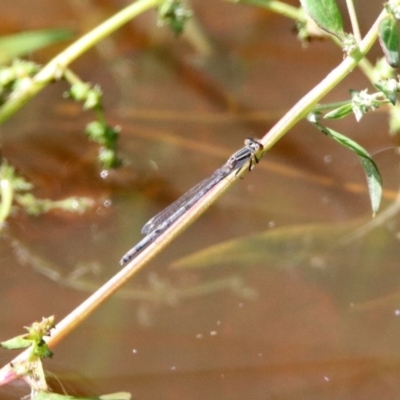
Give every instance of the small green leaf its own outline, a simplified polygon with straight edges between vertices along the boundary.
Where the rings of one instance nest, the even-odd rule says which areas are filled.
[[[399,66],[399,34],[397,25],[396,20],[392,15],[389,15],[380,21],[379,28],[379,39],[381,47],[385,55],[386,59],[388,63],[391,67],[396,68]]]
[[[374,216],[379,209],[382,196],[382,182],[380,174],[378,169],[374,161],[369,157],[364,157],[360,156],[360,161],[364,169],[366,175],[370,198],[373,211]]]
[[[60,41],[71,39],[75,33],[68,29],[45,29],[47,30],[33,31],[28,31],[16,34],[0,37],[0,64],[6,63],[17,57],[20,57],[31,52]]]
[[[356,153],[360,159],[360,161],[366,175],[373,214],[374,216],[379,208],[382,196],[382,180],[378,169],[370,154],[361,146],[354,141],[347,137],[331,129],[318,124],[315,125],[325,134],[330,137],[343,146]]]
[[[338,6],[335,0],[299,0],[302,6],[309,17],[322,29],[336,36],[341,40],[344,36],[343,23],[341,14]]]
[[[343,118],[352,113],[353,113],[353,109],[352,104],[350,101],[349,103],[341,106],[331,111],[324,116],[325,119],[339,119]]]
[[[0,343],[0,346],[6,349],[11,350],[26,348],[32,345],[33,344],[32,340],[28,340],[26,339],[26,335],[21,335]]]

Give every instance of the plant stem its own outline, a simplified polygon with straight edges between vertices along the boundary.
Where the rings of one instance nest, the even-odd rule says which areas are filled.
[[[227,0],[233,2],[238,2],[242,3],[261,7],[269,10],[286,17],[295,20],[300,20],[306,18],[301,8],[292,6],[283,2],[274,0]]]
[[[265,150],[270,148],[291,128],[301,119],[305,117],[314,108],[318,101],[350,73],[364,57],[377,39],[378,35],[378,25],[380,20],[386,15],[386,11],[382,11],[364,39],[359,44],[359,50],[352,55],[348,56],[315,87],[296,104],[292,108],[264,137],[261,141],[263,143]]]
[[[354,36],[358,44],[362,40],[357,16],[354,6],[354,1],[352,0],[346,0],[346,2],[350,19]]]
[[[51,82],[62,77],[66,68],[75,60],[89,49],[118,29],[133,18],[148,10],[161,4],[165,0],[140,0],[128,6],[113,16],[79,39],[54,58],[36,74],[28,84],[15,93],[0,109],[0,124],[9,118],[34,96]]]

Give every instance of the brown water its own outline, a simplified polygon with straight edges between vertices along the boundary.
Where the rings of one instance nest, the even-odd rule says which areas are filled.
[[[385,192],[382,211],[372,227],[365,180],[357,159],[302,122],[266,155],[262,162],[129,284],[59,345],[45,367],[55,373],[70,394],[91,395],[129,390],[136,399],[395,399],[400,390],[400,294],[397,196],[399,158],[388,135],[385,113],[376,111],[357,124],[352,118],[335,124],[335,128],[357,140],[374,155],[383,175]],[[120,153],[127,165],[103,179],[95,162],[96,148],[82,137],[85,124],[92,118],[70,102],[61,100],[66,84],[51,85],[2,128],[2,154],[36,185],[36,195],[58,199],[75,194],[93,198],[93,208],[83,216],[57,212],[35,218],[18,211],[9,222],[6,236],[0,243],[0,300],[1,340],[22,333],[22,327],[53,313],[59,321],[119,269],[118,261],[124,252],[141,238],[140,227],[153,215],[225,162],[231,153],[241,147],[246,136],[261,137],[283,113],[343,59],[340,51],[327,42],[314,42],[304,50],[291,32],[292,23],[255,8],[222,2],[196,1],[194,7],[209,50],[195,46],[195,37],[177,39],[165,29],[156,29],[152,12],[137,20],[72,66],[81,77],[103,87],[108,119],[122,127]],[[43,0],[31,10],[28,2],[4,2],[1,19],[4,32],[52,26],[72,26],[83,32],[114,10],[118,2],[93,2],[91,11],[78,2],[63,2],[62,10]],[[329,99],[345,99],[349,88],[362,89],[368,84],[357,70]],[[17,398],[28,392],[22,384],[16,383],[0,389],[0,399]],[[43,51],[35,58],[41,62],[51,56]],[[0,354],[3,364],[12,358],[4,350]],[[375,12],[364,7],[364,12],[371,19]]]

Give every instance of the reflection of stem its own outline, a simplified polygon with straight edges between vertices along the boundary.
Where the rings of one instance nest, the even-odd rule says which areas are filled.
[[[79,39],[61,53],[54,58],[45,66],[41,69],[35,77],[26,85],[14,93],[12,97],[0,108],[0,123],[2,123],[12,116],[17,111],[28,101],[45,87],[52,81],[61,77],[67,67],[75,60],[89,49],[118,29],[133,18],[148,10],[161,4],[164,0],[140,0],[130,5],[107,20]]]
[[[161,282],[160,287],[151,288],[142,290],[136,289],[126,289],[122,288],[116,295],[116,297],[130,300],[151,302],[156,303],[171,304],[175,304],[189,298],[196,298],[220,292],[224,290],[229,290],[239,297],[247,299],[254,300],[258,295],[256,290],[246,285],[241,276],[231,275],[218,280],[214,280],[205,283],[183,288],[173,286],[166,282]],[[66,283],[68,287],[78,290],[92,292],[99,287],[92,282],[83,280],[83,279],[74,280],[68,279]]]
[[[218,280],[212,280],[198,285],[186,286],[182,288],[175,286],[153,274],[149,282],[149,289],[141,290],[134,288],[122,288],[116,295],[117,297],[127,299],[139,301],[145,301],[168,304],[176,303],[188,298],[194,298],[207,295],[225,290],[230,290],[237,295],[243,298],[250,299],[254,299],[257,295],[256,291],[252,288],[246,285],[242,278],[236,275],[229,276]],[[11,239],[11,245],[19,263],[29,267],[53,281],[61,285],[72,288],[76,290],[93,293],[99,288],[99,284],[95,283],[93,278],[99,267],[94,263],[82,263],[78,265],[65,277],[57,269],[57,265],[38,255],[31,251],[16,239]]]
[[[359,239],[391,219],[400,212],[400,191],[399,191],[396,198],[391,205],[381,212],[373,219],[356,230],[345,238],[345,241],[348,242]]]
[[[363,313],[368,312],[372,312],[378,310],[385,310],[386,313],[389,307],[393,307],[394,315],[398,316],[399,312],[400,292],[396,291],[397,292],[389,293],[389,294],[375,299],[364,301],[360,303],[351,303],[350,305],[349,312]]]
[[[201,25],[194,15],[185,25],[184,36],[191,44],[196,50],[196,51],[200,57],[209,57],[215,50],[215,44]]]

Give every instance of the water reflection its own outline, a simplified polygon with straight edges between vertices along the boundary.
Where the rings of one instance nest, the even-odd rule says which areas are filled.
[[[127,390],[136,398],[246,399],[392,399],[399,395],[399,339],[398,186],[398,159],[394,154],[380,153],[376,159],[384,177],[385,199],[382,212],[372,223],[365,181],[357,160],[333,145],[305,123],[298,126],[263,159],[261,163],[116,296],[56,348],[56,356],[45,365],[58,376],[71,394],[96,394]],[[36,187],[42,197],[60,198],[72,193],[92,197],[95,206],[83,216],[55,214],[32,218],[17,212],[9,222],[8,236],[2,241],[0,307],[4,338],[22,332],[22,327],[44,315],[56,314],[59,320],[117,271],[120,255],[140,237],[142,223],[217,168],[247,137],[262,134],[289,105],[311,88],[338,60],[338,51],[324,51],[322,42],[307,50],[299,48],[286,24],[258,9],[221,3],[208,8],[196,3],[203,22],[222,49],[214,59],[194,59],[192,48],[162,31],[155,36],[152,29],[134,24],[121,34],[132,53],[115,46],[113,60],[90,54],[76,69],[104,87],[110,118],[122,126],[121,151],[126,163],[123,169],[102,175],[93,158],[97,151],[81,135],[86,122],[78,109],[62,102],[63,84],[55,84],[3,128],[3,153]],[[374,113],[359,132],[352,123],[340,127],[353,133],[368,149],[378,150],[392,144],[383,128],[386,118]],[[321,51],[325,57],[309,57]],[[226,64],[231,72],[224,74]]]

